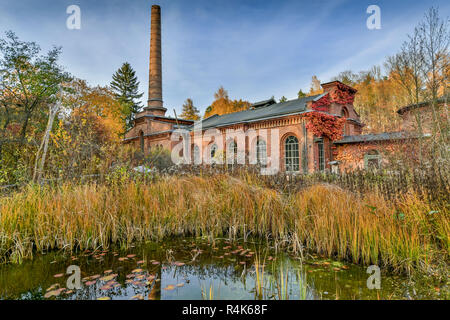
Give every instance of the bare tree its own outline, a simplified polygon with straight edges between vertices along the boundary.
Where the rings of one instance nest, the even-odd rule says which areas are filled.
[[[421,35],[420,30],[416,27],[413,34],[408,36],[408,40],[403,43],[401,51],[397,54],[388,58],[385,64],[385,66],[392,78],[396,80],[407,93],[408,97],[407,104],[413,104],[417,105],[424,100],[424,90],[425,82],[422,71],[424,66],[424,54],[423,43],[424,41]],[[416,109],[414,113],[415,118],[419,135],[419,158],[421,163],[422,155],[423,132],[422,119],[420,109]]]
[[[48,149],[48,144],[50,135],[53,125],[56,116],[61,108],[60,99],[54,104],[49,105],[49,114],[47,126],[39,148],[36,154],[35,161],[34,171],[33,176],[33,182],[41,182],[42,174],[44,170],[45,162]],[[42,150],[42,154],[39,162],[39,156]],[[38,161],[40,166],[38,168]]]
[[[422,71],[424,75],[431,98],[431,103],[433,119],[433,136],[442,142],[445,138],[441,129],[438,116],[436,111],[439,88],[443,85],[446,86],[447,78],[446,80],[448,65],[448,48],[450,42],[449,23],[448,17],[443,20],[439,17],[438,9],[432,7],[425,15],[424,19],[419,25],[419,34],[422,40],[424,58]],[[446,149],[445,144],[439,143],[441,152]]]

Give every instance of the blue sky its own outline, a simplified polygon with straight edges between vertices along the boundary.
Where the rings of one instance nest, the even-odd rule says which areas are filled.
[[[0,33],[3,38],[5,30],[13,30],[22,40],[35,41],[46,51],[53,45],[63,46],[63,52],[60,63],[75,76],[86,80],[92,85],[108,85],[113,73],[127,60],[136,71],[146,101],[147,97],[150,24],[150,6],[158,3],[162,9],[163,89],[164,104],[171,116],[174,108],[179,112],[185,99],[190,97],[202,113],[213,100],[213,94],[221,84],[228,91],[231,98],[241,98],[253,102],[269,98],[273,95],[278,99],[283,95],[290,99],[295,98],[299,89],[309,90],[312,75],[316,75],[322,82],[328,81],[339,72],[350,69],[354,71],[366,70],[376,64],[382,64],[386,56],[394,54],[430,6],[438,6],[442,17],[450,16],[450,3],[442,0],[412,1],[339,0],[317,1],[205,0],[162,0],[158,1],[138,0],[39,0],[0,0]],[[81,30],[70,30],[66,28],[66,8],[73,3],[81,8]],[[381,9],[381,30],[370,30],[366,28],[367,6],[377,4]]]

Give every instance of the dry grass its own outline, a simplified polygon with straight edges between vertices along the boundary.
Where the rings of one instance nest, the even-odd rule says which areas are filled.
[[[435,208],[413,193],[407,193],[397,202],[388,201],[374,193],[358,196],[334,186],[321,184],[307,188],[291,195],[283,194],[267,187],[255,177],[249,176],[240,179],[224,174],[206,177],[187,176],[182,178],[168,177],[157,179],[151,183],[131,181],[121,183],[76,185],[66,184],[56,187],[43,187],[31,186],[19,192],[0,199],[0,259],[4,262],[20,262],[25,258],[31,258],[34,252],[63,248],[67,250],[104,247],[117,243],[127,246],[137,241],[156,240],[174,236],[208,236],[212,238],[226,236],[232,239],[251,237],[267,239],[278,247],[299,253],[304,247],[324,255],[353,261],[365,265],[376,263],[389,267],[396,271],[409,272],[417,270],[428,272],[447,267],[449,248],[449,226],[448,213],[445,208]]]

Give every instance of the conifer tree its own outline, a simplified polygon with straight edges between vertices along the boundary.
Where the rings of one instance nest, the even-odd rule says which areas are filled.
[[[142,106],[139,100],[144,94],[138,92],[139,84],[135,72],[129,63],[125,62],[115,73],[112,78],[113,79],[110,85],[116,97],[119,101],[123,108],[122,112],[125,120],[126,125],[126,129],[132,127],[132,122],[134,118],[135,114],[139,112]]]
[[[307,95],[300,89],[298,93],[298,98],[300,99],[306,97]]]
[[[199,110],[195,107],[191,98],[188,98],[183,105],[182,113],[181,113],[180,117],[187,120],[195,120],[195,121],[200,119]]]

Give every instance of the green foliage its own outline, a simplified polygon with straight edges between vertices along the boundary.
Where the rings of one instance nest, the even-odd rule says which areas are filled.
[[[279,103],[282,103],[287,101],[287,98],[284,96],[282,96],[279,101]]]
[[[307,96],[306,93],[305,93],[300,89],[298,93],[299,94],[297,94],[299,99],[303,98]]]
[[[71,76],[57,63],[62,48],[54,47],[45,55],[40,55],[41,49],[35,42],[22,42],[12,31],[8,31],[5,38],[0,40],[0,158],[2,162],[2,177],[10,183],[20,180],[14,172],[23,171],[20,166],[29,166],[33,161],[33,157],[40,143],[42,134],[45,129],[48,116],[48,106],[56,102],[58,93],[63,89],[63,84],[71,80]],[[5,170],[10,172],[5,174]]]
[[[169,150],[161,148],[152,148],[146,156],[144,162],[148,167],[153,168],[160,170],[166,169],[174,165],[171,159],[171,154]]]
[[[136,113],[138,113],[142,107],[142,106],[138,100],[144,95],[138,92],[139,88],[139,82],[137,79],[136,73],[128,62],[125,62],[116,72],[112,77],[113,79],[110,85],[117,98],[123,106],[123,113],[126,119],[126,129],[132,127],[132,122]]]

